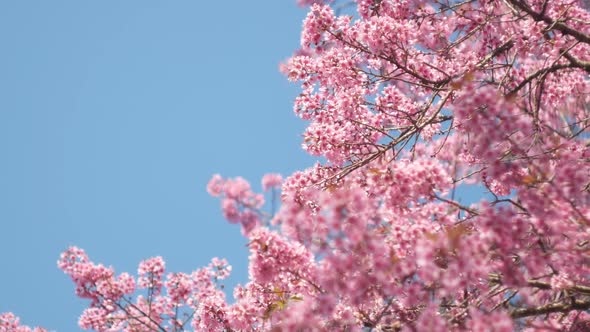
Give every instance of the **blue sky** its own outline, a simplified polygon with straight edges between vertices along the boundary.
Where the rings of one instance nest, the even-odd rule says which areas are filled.
[[[247,279],[247,249],[238,227],[224,223],[217,200],[208,196],[204,187],[213,173],[246,177],[258,190],[260,177],[267,172],[279,172],[285,175],[314,163],[300,148],[303,124],[292,112],[292,102],[299,90],[279,73],[277,66],[297,48],[304,11],[292,1],[138,1],[21,0],[0,2],[0,154],[0,218],[2,225],[0,248],[0,312],[13,311],[26,323],[60,331],[78,331],[77,319],[87,302],[75,298],[73,284],[55,265],[61,251],[74,244],[85,249],[94,261],[112,265],[119,272],[135,272],[139,261],[158,254],[165,258],[170,271],[190,271],[207,264],[212,256],[226,257],[235,268],[230,284]]]

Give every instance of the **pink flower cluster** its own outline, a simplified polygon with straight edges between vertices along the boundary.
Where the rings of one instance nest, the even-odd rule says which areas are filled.
[[[309,13],[304,22],[304,30],[302,34],[301,41],[302,46],[318,45],[323,34],[330,29],[331,29],[334,22],[334,14],[332,10],[329,6],[324,6],[316,4],[313,4]]]
[[[91,299],[90,307],[83,312],[79,320],[79,326],[84,329],[103,331],[174,331],[185,328],[190,325],[203,327],[200,321],[186,320],[185,315],[192,315],[196,312],[206,312],[224,307],[225,296],[217,282],[227,277],[232,269],[225,260],[213,259],[209,267],[197,270],[190,274],[180,273],[170,273],[165,275],[165,261],[159,256],[142,261],[138,268],[138,276],[134,277],[127,273],[123,273],[116,277],[113,268],[107,268],[102,265],[91,262],[83,250],[73,247],[62,254],[57,266],[71,277],[79,297]]]
[[[39,327],[31,328],[28,326],[20,324],[20,319],[11,312],[7,312],[5,313],[0,313],[0,332],[47,332],[47,330]]]
[[[162,278],[164,274],[165,270],[165,263],[161,257],[155,257],[147,260],[142,261],[139,265],[138,272],[139,277],[138,282],[139,287],[143,288],[147,288],[153,290],[154,294],[158,296],[161,292],[162,284]]]
[[[76,247],[72,247],[62,254],[57,266],[71,277],[76,285],[76,293],[79,297],[90,299],[93,306],[99,305],[106,311],[113,311],[117,310],[116,304],[122,297],[135,291],[135,281],[129,274],[125,273],[115,277],[113,268],[108,268],[100,264],[96,265],[90,262],[87,256],[83,250]]]
[[[250,185],[247,181],[240,177],[225,180],[218,175],[214,175],[207,187],[208,192],[215,197],[223,197],[221,204],[224,217],[229,221],[233,223],[241,223],[243,234],[247,234],[260,225],[261,221],[259,210],[264,203],[264,199],[262,195],[252,192]]]
[[[262,179],[262,186],[264,191],[268,191],[274,188],[280,188],[282,184],[283,180],[282,176],[280,174],[276,174],[272,173],[273,174],[266,174]]]
[[[102,331],[178,331],[190,326],[198,331],[584,331],[590,326],[590,135],[590,15],[587,2],[566,0],[440,1],[388,1],[356,0],[357,14],[347,15],[338,2],[299,1],[310,6],[301,35],[301,49],[280,68],[291,81],[301,82],[301,94],[295,99],[294,112],[308,124],[303,136],[303,148],[323,161],[285,178],[271,174],[261,180],[264,191],[282,188],[279,213],[264,213],[264,199],[243,178],[225,179],[215,174],[206,188],[212,196],[220,198],[223,215],[230,223],[239,223],[248,242],[250,281],[234,289],[235,302],[227,303],[219,284],[232,270],[224,260],[214,259],[209,266],[191,273],[165,274],[163,259],[154,258],[141,262],[138,279],[91,262],[82,250],[70,247],[57,264],[75,283],[78,296],[92,300],[80,320],[80,327]]]

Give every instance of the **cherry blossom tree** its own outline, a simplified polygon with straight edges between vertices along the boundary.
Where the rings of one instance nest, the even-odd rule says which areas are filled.
[[[72,247],[62,255],[58,266],[75,281],[77,295],[91,302],[78,321],[82,328],[104,331],[590,331],[590,169],[590,14],[587,0],[360,0],[350,3],[299,0],[310,8],[301,34],[301,48],[281,68],[291,81],[300,82],[302,91],[293,104],[295,113],[308,123],[302,148],[324,161],[285,179],[273,173],[262,178],[263,187],[272,196],[280,191],[281,207],[276,214],[263,211],[266,196],[254,193],[245,179],[214,176],[208,186],[209,194],[220,198],[225,219],[240,225],[250,250],[248,283],[234,288],[233,299],[226,299],[219,282],[232,270],[226,261],[214,258],[209,266],[190,273],[166,273],[164,261],[158,257],[141,262],[137,277],[91,262],[84,251]],[[15,328],[19,321],[11,314],[0,315],[0,330]],[[473,191],[484,192],[471,204],[462,203]]]

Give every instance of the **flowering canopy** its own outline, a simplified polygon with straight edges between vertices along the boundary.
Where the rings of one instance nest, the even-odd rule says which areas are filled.
[[[191,273],[166,274],[161,257],[142,261],[137,278],[91,262],[83,251],[73,247],[63,254],[58,266],[74,280],[77,294],[92,301],[80,319],[80,327],[104,331],[236,331],[585,331],[590,329],[590,140],[587,129],[590,124],[590,15],[587,2],[580,0],[356,0],[356,13],[338,3],[299,1],[310,7],[301,36],[301,49],[281,67],[290,80],[300,82],[303,91],[295,100],[294,112],[308,123],[302,148],[326,161],[282,180],[277,174],[263,178],[265,191],[282,186],[281,207],[275,216],[263,213],[264,196],[253,193],[246,180],[213,177],[207,190],[221,199],[225,218],[241,225],[250,250],[250,281],[234,290],[234,301],[227,301],[217,282],[231,271],[226,261],[215,258],[209,266]],[[479,203],[466,205],[458,198],[474,189],[485,192]],[[14,316],[6,316],[0,324],[16,322]]]

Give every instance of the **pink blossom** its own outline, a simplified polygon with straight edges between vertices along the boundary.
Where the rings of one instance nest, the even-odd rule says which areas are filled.
[[[28,326],[20,324],[20,319],[11,312],[6,312],[4,313],[0,313],[0,332],[47,332],[47,330],[43,328],[37,327],[32,328]]]
[[[143,261],[139,264],[138,271],[139,278],[138,279],[138,283],[139,287],[144,288],[149,288],[154,290],[156,294],[160,293],[162,286],[162,278],[165,271],[165,264],[162,258],[158,256]]]
[[[279,174],[266,174],[262,179],[262,186],[264,191],[268,191],[272,188],[276,188],[280,187],[283,181],[283,177]]]
[[[104,331],[178,331],[191,327],[198,331],[341,331],[586,331],[590,321],[588,295],[590,264],[588,257],[590,213],[590,150],[588,140],[590,93],[590,14],[586,3],[562,0],[430,2],[417,0],[397,1],[355,0],[356,14],[341,9],[336,1],[298,1],[311,7],[303,23],[300,49],[280,67],[289,80],[301,84],[301,93],[295,98],[293,111],[308,124],[303,134],[302,148],[322,161],[283,178],[277,174],[266,174],[262,180],[263,191],[282,189],[280,211],[265,212],[264,195],[254,192],[246,179],[212,176],[206,191],[220,199],[221,211],[228,222],[240,224],[249,252],[249,282],[234,289],[234,301],[227,302],[221,281],[232,271],[226,260],[214,258],[209,265],[189,273],[173,272],[164,277],[165,263],[160,256],[140,262],[137,277],[92,262],[83,250],[72,246],[61,255],[58,265],[73,281],[78,296],[91,301],[78,322],[82,328]],[[12,314],[3,314],[0,328],[27,331]]]

